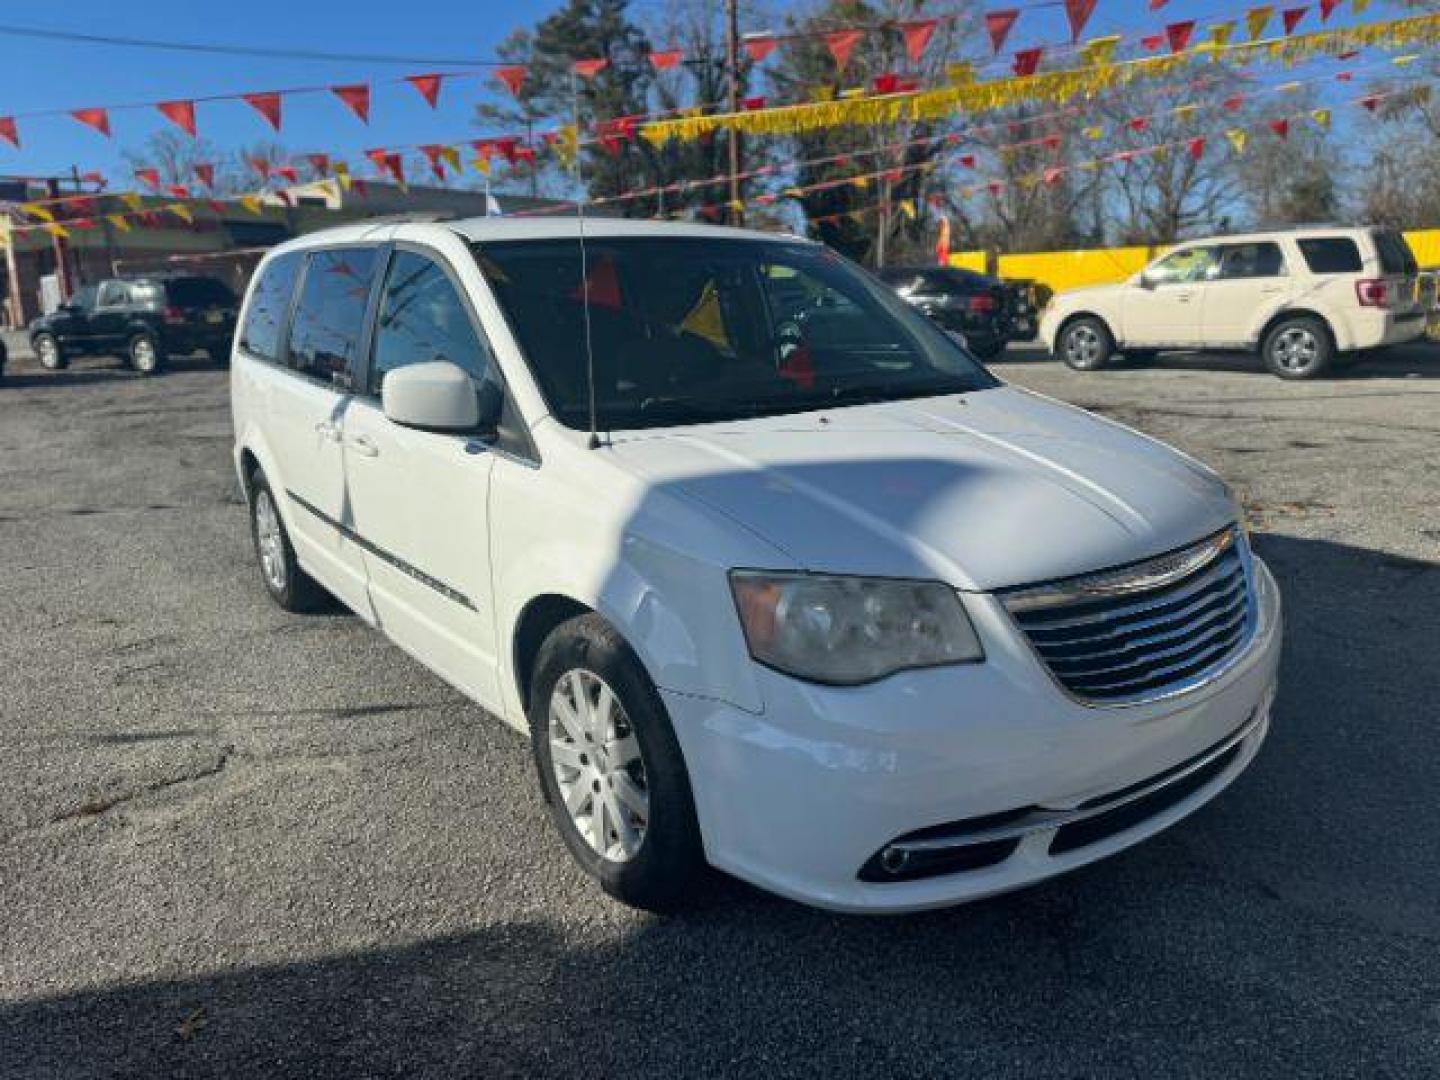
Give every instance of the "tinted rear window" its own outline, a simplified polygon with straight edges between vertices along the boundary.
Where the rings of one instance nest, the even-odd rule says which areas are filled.
[[[175,279],[167,283],[167,291],[171,303],[179,307],[226,306],[235,304],[235,297],[230,288],[217,279],[199,277]]]
[[[239,340],[240,346],[255,356],[272,361],[278,360],[278,351],[286,313],[290,303],[301,261],[301,254],[292,252],[277,256],[267,264],[253,287],[245,321],[241,328]]]
[[[1319,274],[1359,273],[1362,269],[1362,259],[1357,246],[1352,239],[1345,237],[1300,238],[1298,245],[1311,272]]]
[[[1409,275],[1417,272],[1417,263],[1408,243],[1400,232],[1374,232],[1373,237],[1379,254],[1382,271],[1386,274],[1398,274]]]

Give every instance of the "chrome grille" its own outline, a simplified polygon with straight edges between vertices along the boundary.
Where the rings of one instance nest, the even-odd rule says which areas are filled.
[[[1000,598],[1058,682],[1079,699],[1115,704],[1166,696],[1202,682],[1230,659],[1249,638],[1255,622],[1248,553],[1243,537],[1233,527],[1179,551],[1127,566],[1057,582],[1002,592]]]

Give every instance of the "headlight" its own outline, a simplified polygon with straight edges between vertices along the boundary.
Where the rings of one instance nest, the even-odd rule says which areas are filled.
[[[872,682],[900,670],[983,660],[984,652],[955,590],[943,583],[735,570],[730,580],[750,652],[755,660],[801,679],[828,684],[851,685]]]

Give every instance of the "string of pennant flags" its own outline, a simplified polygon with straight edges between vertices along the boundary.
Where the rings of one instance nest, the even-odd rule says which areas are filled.
[[[282,129],[285,99],[297,95],[330,94],[363,124],[370,121],[373,85],[407,84],[432,108],[436,108],[445,82],[474,76],[493,78],[512,95],[519,96],[531,74],[527,65],[486,63],[483,67],[409,75],[396,80],[362,81],[233,94],[209,95],[152,102],[37,111],[0,116],[0,140],[18,149],[21,145],[20,120],[64,115],[104,136],[113,137],[113,112],[152,109],[190,137],[199,136],[199,104],[239,102],[248,106],[276,132]],[[1080,44],[1079,37],[1097,5],[1097,0],[1062,0],[1073,37],[1069,45],[1037,45],[1015,52],[1009,69],[1019,78],[1034,74],[1047,54],[1052,57],[1075,51],[1092,64],[1113,59],[1122,44],[1132,41],[1151,53],[1166,46],[1173,55],[1188,49],[1198,24],[1192,19],[1167,24],[1160,32],[1105,36]],[[962,18],[953,14],[933,17],[783,34],[765,31],[746,35],[741,46],[751,63],[762,63],[783,42],[821,39],[835,61],[837,73],[844,72],[856,47],[870,34],[900,33],[909,60],[918,64],[940,25]],[[984,12],[983,21],[995,54],[999,54],[1025,9],[1054,5],[1054,0],[1040,0],[1032,4]],[[1243,18],[1252,42],[1258,39],[1275,16],[1276,6],[1269,4],[1246,9]],[[647,59],[656,71],[667,71],[687,61],[681,49],[651,50]],[[1239,15],[1210,25],[1208,43],[1218,48],[1230,43]],[[608,57],[573,60],[573,71],[582,79],[594,79],[610,65]],[[1312,4],[1280,9],[1284,34],[1290,36],[1312,10]],[[1319,20],[1326,22],[1345,0],[1317,0]],[[889,73],[890,93],[910,82],[904,75]],[[1347,0],[1356,16],[1367,10],[1369,0]],[[715,102],[694,107],[705,113],[718,112],[723,104]],[[1165,7],[1166,0],[1150,0],[1151,11]],[[653,120],[666,114],[649,114],[635,119]],[[751,111],[759,109],[752,98]]]
[[[1085,116],[1085,108],[1073,106],[1014,120],[971,125],[948,134],[908,139],[880,146],[792,162],[760,166],[737,174],[741,181],[772,177],[792,169],[830,165],[847,166],[859,160],[922,148],[954,147],[1005,130],[1013,137],[1028,128],[1052,127],[1056,121]],[[1405,68],[1420,58],[1420,54],[1409,54],[1335,73],[1236,90],[1216,104],[1185,103],[1130,117],[1114,128],[1143,134],[1161,116],[1191,117],[1204,110],[1220,109],[1233,112],[1265,95],[1291,93],[1331,77],[1345,82],[1382,68]],[[25,203],[18,208],[39,224],[28,227],[87,227],[94,215],[97,195],[84,193]],[[729,173],[707,178],[639,188],[590,200],[591,205],[604,206],[684,194],[729,183]],[[456,144],[425,144],[419,148],[432,166],[441,161],[460,170],[462,146],[476,150],[472,165],[482,172],[489,169],[489,154],[497,153],[496,145],[510,140],[469,140]],[[366,194],[366,181],[352,174],[347,163],[322,152],[302,155],[314,180],[332,179],[362,197]],[[172,197],[182,208],[189,199],[222,214],[228,209],[223,201],[198,196],[187,185],[161,185],[157,169],[139,169],[135,173],[154,197]],[[983,148],[1003,155],[1042,146],[1058,152],[1063,144],[1062,135],[1052,133]],[[368,155],[376,170],[396,176],[403,184],[402,148],[371,150]],[[264,163],[265,176],[277,175],[295,185],[301,180],[296,165]],[[125,201],[130,215],[155,214],[156,208],[141,210],[142,195],[132,193],[115,196]],[[264,192],[231,199],[255,214],[263,212]],[[1373,111],[1390,93],[1369,93],[1355,98],[1353,103]],[[204,186],[214,188],[213,166],[201,163],[194,168]],[[1197,92],[1220,80],[1220,75],[1192,79],[1185,89]],[[1087,139],[1100,140],[1106,133],[1106,125],[1088,125],[1080,130]],[[954,158],[962,167],[975,168],[975,153],[965,152]],[[1330,109],[1318,109],[1312,114],[1317,123],[1330,117]],[[826,182],[826,186],[841,186],[860,177]],[[272,194],[285,203],[287,195],[282,189]],[[118,228],[124,228],[112,215],[103,215]],[[18,225],[14,231],[24,232],[28,226]],[[1174,88],[1162,89],[1167,97]],[[170,212],[169,205],[157,210]]]

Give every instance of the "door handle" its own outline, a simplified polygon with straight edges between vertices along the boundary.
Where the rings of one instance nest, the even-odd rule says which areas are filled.
[[[330,421],[323,421],[315,425],[316,432],[324,439],[331,442],[339,442],[341,437],[340,429],[336,424]]]
[[[1191,299],[1193,294],[1188,291],[1176,293],[1176,298],[1179,302],[1188,303]]]
[[[351,444],[355,451],[362,456],[369,457],[376,457],[379,453],[379,449],[373,441],[364,435],[358,435],[351,438]]]

